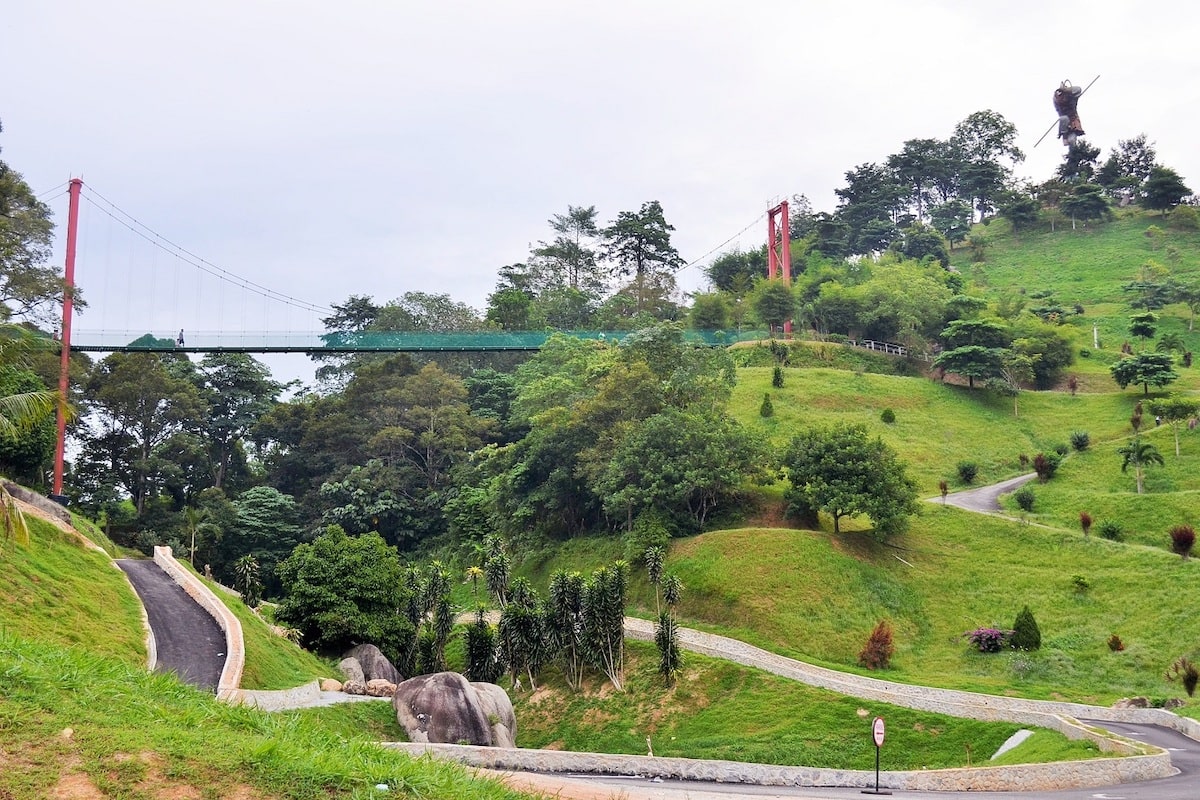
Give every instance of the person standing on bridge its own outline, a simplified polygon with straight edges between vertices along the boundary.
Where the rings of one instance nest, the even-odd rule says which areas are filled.
[[[176,347],[182,348],[185,344],[184,335],[184,331],[181,327],[176,342]]]

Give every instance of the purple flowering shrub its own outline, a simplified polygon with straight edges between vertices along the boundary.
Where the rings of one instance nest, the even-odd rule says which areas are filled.
[[[981,653],[993,653],[1001,651],[1005,646],[1012,632],[989,627],[982,627],[963,634]]]

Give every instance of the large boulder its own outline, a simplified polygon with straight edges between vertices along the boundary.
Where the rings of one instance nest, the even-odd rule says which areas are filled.
[[[399,684],[393,697],[393,704],[399,724],[403,725],[411,742],[463,744],[515,748],[516,722],[512,704],[506,692],[495,684],[469,682],[460,673],[442,672],[411,678]]]
[[[346,682],[353,682],[365,684],[366,680],[363,669],[359,661],[356,658],[348,657],[338,663],[338,669]]]
[[[345,656],[356,659],[361,666],[366,680],[384,680],[397,685],[403,678],[391,663],[374,644],[363,644],[353,647]]]

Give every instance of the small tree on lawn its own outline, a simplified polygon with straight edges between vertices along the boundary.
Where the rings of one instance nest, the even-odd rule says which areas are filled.
[[[890,659],[894,653],[894,646],[891,625],[885,620],[881,620],[874,628],[858,658],[860,665],[872,670],[885,669],[890,666]]]
[[[775,388],[783,388],[784,384],[784,375],[782,367],[778,365],[773,368],[772,385]]]
[[[1180,456],[1180,432],[1189,420],[1200,414],[1200,401],[1178,396],[1152,400],[1149,404],[1149,410],[1156,418],[1160,418],[1170,426],[1173,432],[1176,457]]]
[[[1146,397],[1150,386],[1161,388],[1179,379],[1179,374],[1173,370],[1173,360],[1171,354],[1147,352],[1122,358],[1110,367],[1110,372],[1115,382],[1123,389],[1132,384],[1142,384]]]
[[[1041,642],[1041,635],[1039,627],[1029,607],[1025,606],[1018,614],[1014,622],[1012,635],[1009,639],[1009,644],[1013,649],[1022,650],[1036,650],[1040,648]]]
[[[1182,560],[1187,560],[1193,548],[1195,541],[1195,532],[1192,526],[1184,524],[1180,524],[1172,527],[1169,531],[1171,539],[1173,552],[1181,556]]]
[[[1083,534],[1086,538],[1089,535],[1093,520],[1092,516],[1086,511],[1081,511],[1079,515],[1079,520]]]
[[[760,409],[760,416],[767,418],[773,416],[774,411],[773,408],[773,404],[769,393],[764,393],[764,397]]]
[[[1151,444],[1141,439],[1137,433],[1128,443],[1116,450],[1122,457],[1122,472],[1127,471],[1131,466],[1134,470],[1138,495],[1144,492],[1144,469],[1150,465],[1164,465],[1164,459],[1156,448]]]

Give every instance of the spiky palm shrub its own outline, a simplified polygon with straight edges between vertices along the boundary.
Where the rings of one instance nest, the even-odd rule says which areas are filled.
[[[449,574],[440,562],[434,561],[430,566],[426,586],[427,625],[432,637],[433,645],[432,660],[423,671],[428,673],[446,670],[445,649],[453,630],[455,613],[450,598],[451,592]]]
[[[667,574],[661,578],[663,597],[667,607],[659,611],[658,619],[655,630],[655,642],[659,652],[659,672],[663,677],[667,687],[673,686],[682,664],[682,657],[678,642],[678,626],[676,608],[682,593],[683,585],[679,577],[673,574]]]
[[[536,689],[536,678],[545,662],[548,654],[543,611],[535,590],[526,578],[518,578],[513,581],[510,601],[502,611],[499,626],[500,645],[503,658],[507,664],[514,690],[520,690],[522,672],[528,677],[530,689]]]
[[[508,601],[511,572],[511,562],[507,554],[503,551],[501,541],[498,537],[493,535],[486,538],[487,553],[484,563],[485,580],[488,591],[502,610]]]
[[[1172,527],[1169,531],[1172,543],[1172,549],[1176,554],[1180,555],[1183,560],[1187,560],[1193,548],[1195,541],[1195,531],[1193,527],[1185,524],[1180,524]]]
[[[1169,681],[1180,680],[1188,696],[1193,696],[1198,682],[1200,682],[1200,670],[1185,657],[1181,657],[1168,669],[1165,677]]]
[[[582,573],[558,571],[553,574],[549,587],[549,600],[546,617],[546,624],[550,651],[555,653],[561,665],[564,678],[570,688],[576,691],[580,689],[586,664],[583,633],[584,619],[583,607],[585,583]]]
[[[628,580],[627,563],[618,561],[595,571],[585,585],[583,609],[585,650],[589,663],[604,673],[618,690],[623,689],[623,628]]]
[[[495,683],[503,672],[503,665],[498,650],[498,636],[496,628],[486,621],[486,608],[480,605],[476,612],[476,619],[466,630],[466,651],[465,676],[471,681]]]
[[[257,559],[251,555],[243,555],[234,562],[235,588],[240,594],[245,604],[255,609],[260,603],[263,587],[260,577],[260,568]]]
[[[661,587],[665,558],[665,548],[654,546],[646,549],[643,559],[647,569],[647,576],[651,585],[655,587],[656,613],[661,613]]]

